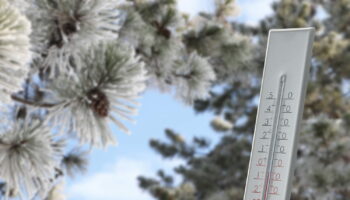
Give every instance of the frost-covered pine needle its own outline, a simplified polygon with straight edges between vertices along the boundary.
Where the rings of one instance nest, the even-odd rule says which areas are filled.
[[[52,139],[49,128],[38,122],[25,122],[21,123],[16,123],[12,129],[2,134],[0,138],[0,178],[7,183],[7,193],[9,193],[9,189],[16,189],[21,191],[21,193],[26,192],[29,197],[33,197],[35,191],[42,190],[45,186],[42,184],[52,177],[54,168],[56,163],[55,156],[52,146]]]
[[[171,79],[171,73],[174,62],[181,54],[183,44],[181,41],[181,33],[178,32],[183,24],[183,18],[179,12],[175,8],[176,4],[157,1],[138,1],[140,2],[123,7],[126,16],[123,24],[120,30],[120,39],[132,45],[145,63],[146,68],[149,73],[149,86],[153,86],[160,89],[162,91],[168,91],[170,88],[169,80]]]
[[[251,43],[248,38],[240,34],[235,33],[235,32],[214,20],[209,20],[200,16],[194,23],[194,26],[185,33],[183,39],[186,46],[190,51],[197,52],[199,55],[207,58],[209,63],[213,66],[217,77],[217,82],[236,80],[242,80],[247,79],[247,72],[252,72],[251,64],[252,56],[251,50],[252,48]],[[228,4],[231,1],[227,1]]]
[[[118,7],[118,1],[114,0],[35,0],[35,3],[32,7],[32,13],[28,14],[32,22],[35,31],[32,38],[35,45],[35,51],[43,60],[43,66],[38,66],[45,69],[50,68],[52,73],[57,70],[65,72],[71,69],[69,59],[77,55],[81,51],[90,47],[90,45],[99,43],[102,40],[115,40],[118,36],[117,32],[120,27]]]
[[[10,94],[20,89],[23,79],[27,73],[28,69],[25,65],[29,62],[31,57],[29,35],[31,31],[30,23],[25,16],[21,15],[19,11],[15,8],[10,5],[6,0],[0,0],[0,100],[2,103],[6,103],[10,101]]]
[[[195,100],[204,99],[209,97],[209,90],[211,86],[213,81],[215,81],[216,77],[215,73],[213,69],[206,59],[200,56],[196,53],[192,53],[192,54],[188,56],[185,60],[178,65],[173,75],[176,77],[176,85],[177,87],[176,92],[176,96],[188,104],[192,104]]]
[[[129,133],[129,131],[119,119],[133,121],[129,116],[137,113],[136,105],[138,105],[135,100],[141,92],[145,89],[146,73],[144,66],[135,55],[135,52],[129,47],[115,43],[103,43],[92,48],[88,52],[81,55],[81,64],[85,66],[78,72],[77,76],[61,76],[51,84],[49,89],[53,91],[53,100],[61,103],[53,108],[52,107],[48,122],[63,127],[59,129],[64,133],[75,133],[81,142],[90,144],[93,146],[104,147],[110,144],[114,144],[115,140],[107,123],[111,122],[118,126],[124,132]]]

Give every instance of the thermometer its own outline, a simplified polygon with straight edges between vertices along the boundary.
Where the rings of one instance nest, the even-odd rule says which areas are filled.
[[[291,192],[291,181],[294,174],[294,168],[298,139],[298,134],[304,106],[304,101],[311,58],[312,45],[314,36],[314,28],[304,28],[300,29],[281,29],[271,30],[269,34],[267,51],[258,111],[247,179],[244,197],[244,200],[289,200]]]

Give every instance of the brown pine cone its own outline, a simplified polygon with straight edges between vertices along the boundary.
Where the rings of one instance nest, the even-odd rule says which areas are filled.
[[[93,111],[101,117],[106,117],[108,116],[110,103],[107,97],[102,91],[97,88],[93,88],[95,89],[91,89],[87,94],[87,96],[90,101],[90,106]]]

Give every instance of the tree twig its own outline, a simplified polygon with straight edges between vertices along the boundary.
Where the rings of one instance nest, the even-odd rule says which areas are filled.
[[[11,98],[15,101],[25,104],[37,107],[47,108],[51,108],[59,104],[57,103],[53,103],[37,102],[33,102],[33,101],[22,98],[13,94],[12,96],[11,94]]]

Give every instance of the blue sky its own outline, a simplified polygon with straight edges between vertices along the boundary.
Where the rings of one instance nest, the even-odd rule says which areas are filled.
[[[119,144],[115,147],[110,147],[106,150],[94,150],[91,156],[90,165],[88,173],[83,176],[79,176],[75,179],[68,182],[66,189],[68,194],[69,200],[95,200],[99,199],[108,200],[146,200],[150,199],[147,195],[142,193],[139,189],[137,185],[136,177],[141,174],[146,175],[154,175],[157,169],[162,168],[168,169],[170,173],[172,168],[182,162],[175,160],[164,161],[149,147],[148,143],[151,138],[164,138],[164,128],[176,128],[176,131],[184,134],[184,138],[189,140],[195,135],[204,135],[215,139],[216,134],[209,128],[209,123],[212,118],[212,114],[206,114],[196,115],[192,109],[175,100],[170,94],[162,94],[154,90],[150,90],[145,93],[140,101],[142,103],[136,124],[128,124],[132,132],[132,135],[126,135],[115,129],[116,136]]]
[[[141,174],[151,176],[155,174],[158,169],[163,168],[170,172],[173,167],[180,164],[181,160],[162,160],[154,151],[150,149],[148,143],[151,138],[164,138],[164,128],[172,128],[183,135],[185,139],[189,140],[194,136],[205,136],[215,141],[218,139],[217,134],[210,128],[209,123],[214,116],[211,114],[196,114],[191,107],[186,106],[172,97],[170,94],[163,94],[154,90],[148,90],[142,97],[140,101],[142,105],[139,109],[139,113],[136,124],[127,124],[133,135],[126,135],[115,129],[115,135],[118,139],[119,145],[105,150],[95,149],[90,156],[90,165],[87,173],[83,175],[79,175],[74,179],[67,179],[67,183],[65,188],[65,192],[68,200],[151,200],[152,198],[138,188],[136,177]],[[273,0],[237,0],[240,7],[240,13],[236,19],[254,25],[261,18],[271,13],[270,4]],[[193,15],[200,11],[213,11],[213,0],[178,0],[179,9]]]

